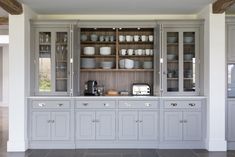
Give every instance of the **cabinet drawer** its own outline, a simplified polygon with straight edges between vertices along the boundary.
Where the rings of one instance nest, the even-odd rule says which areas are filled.
[[[41,101],[33,101],[33,108],[35,109],[50,108],[57,109],[64,108],[62,109],[66,108],[70,108],[70,101],[47,101],[49,100],[44,101],[40,100]]]
[[[175,109],[179,108],[194,109],[200,109],[201,107],[201,101],[165,101],[164,104],[164,108],[170,108],[172,109],[177,108]]]
[[[79,108],[115,108],[115,101],[76,101],[76,107]]]
[[[119,101],[118,107],[121,108],[147,108],[145,109],[150,108],[156,108],[160,107],[157,105],[159,105],[158,101]]]

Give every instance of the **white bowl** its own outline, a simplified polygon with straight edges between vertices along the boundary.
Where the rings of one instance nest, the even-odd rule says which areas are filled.
[[[120,61],[119,59],[119,65],[120,69],[124,69],[125,67],[125,59],[121,59]]]
[[[176,56],[175,54],[167,54],[167,60],[174,60]]]
[[[193,56],[193,54],[184,54],[184,60],[188,60],[186,61],[191,60],[192,60]]]
[[[111,55],[111,47],[100,47],[100,55]]]
[[[126,69],[130,69],[134,68],[134,60],[129,59],[125,59],[125,67]]]
[[[151,69],[153,67],[152,62],[153,61],[147,61],[143,62],[143,68],[146,69]]]
[[[95,47],[84,47],[83,54],[86,55],[94,55],[95,53]]]
[[[109,69],[113,68],[113,62],[111,61],[102,61],[104,62],[100,62],[100,67],[104,69]]]
[[[184,43],[192,43],[193,41],[193,37],[184,37]]]
[[[177,38],[173,36],[174,37],[167,37],[167,42],[170,43],[176,43],[177,39]]]

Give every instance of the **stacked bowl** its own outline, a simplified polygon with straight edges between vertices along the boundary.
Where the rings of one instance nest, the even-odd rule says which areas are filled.
[[[81,68],[90,69],[92,69],[96,67],[96,62],[94,58],[81,58]]]

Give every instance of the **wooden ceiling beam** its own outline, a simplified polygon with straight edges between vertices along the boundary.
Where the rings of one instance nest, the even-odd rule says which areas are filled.
[[[235,3],[235,0],[217,0],[217,1],[213,3],[213,13],[218,14],[219,13],[223,13]]]
[[[8,17],[0,17],[0,25],[8,25]]]
[[[22,4],[15,0],[0,0],[0,7],[1,7],[10,14],[13,15],[17,15],[22,14],[23,11]]]

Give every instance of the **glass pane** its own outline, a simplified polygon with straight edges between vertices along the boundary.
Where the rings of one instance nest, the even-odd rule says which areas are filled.
[[[227,86],[228,90],[228,97],[235,97],[235,64],[228,64],[228,79],[227,77],[228,81],[228,88]]]
[[[184,32],[183,37],[183,41],[184,45],[183,48],[184,52],[183,50],[184,57],[183,55],[184,63],[184,90],[185,92],[189,91],[190,92],[195,91],[196,75],[196,66],[195,49],[195,32]]]
[[[167,91],[170,92],[175,92],[179,91],[179,45],[178,32],[168,32],[167,35]]]
[[[49,32],[40,32],[39,35],[39,92],[50,92],[51,90],[51,42],[51,33]]]
[[[67,32],[57,32],[56,35],[56,57],[55,55],[56,63],[56,91],[60,91],[65,92],[67,91],[67,78],[68,80],[67,72],[68,48],[68,36]]]

